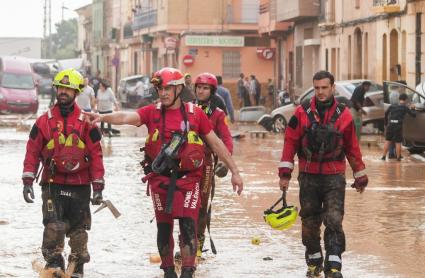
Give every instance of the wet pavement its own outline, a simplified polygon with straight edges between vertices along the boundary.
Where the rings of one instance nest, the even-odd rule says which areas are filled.
[[[284,136],[269,134],[265,139],[246,137],[235,141],[234,157],[240,168],[245,184],[245,190],[240,197],[231,191],[230,177],[218,179],[215,198],[213,202],[212,235],[219,254],[213,255],[208,251],[198,267],[195,277],[305,277],[304,252],[300,236],[300,221],[288,231],[276,231],[266,226],[262,218],[263,211],[274,203],[279,197],[277,173],[277,164],[280,158]],[[365,193],[359,194],[349,187],[353,180],[351,171],[347,170],[346,213],[344,221],[348,251],[343,254],[343,275],[349,278],[424,277],[421,265],[425,260],[425,162],[419,158],[403,153],[405,159],[401,162],[380,160],[381,148],[365,144],[362,148],[369,175],[370,183]],[[149,263],[149,254],[156,254],[156,225],[150,222],[153,212],[150,197],[146,196],[146,187],[140,180],[142,173],[138,163],[143,159],[139,149],[143,144],[146,132],[144,128],[134,128],[124,127],[122,137],[104,138],[103,143],[106,178],[105,200],[110,198],[123,215],[116,221],[106,209],[93,216],[92,230],[89,235],[89,249],[92,259],[86,266],[86,277],[163,277],[158,265]],[[42,261],[40,248],[43,228],[41,221],[41,199],[39,186],[35,187],[36,199],[34,204],[26,204],[22,198],[21,173],[28,132],[17,132],[15,128],[1,128],[0,133],[0,172],[0,232],[1,236],[0,253],[0,277],[38,277],[31,267],[31,261]],[[298,185],[295,177],[291,182],[288,194],[288,203],[298,205]],[[256,127],[244,125],[231,127],[242,132]],[[260,238],[260,245],[250,244],[254,235]],[[382,137],[375,137],[378,142],[382,142]],[[206,248],[210,245],[207,239]]]

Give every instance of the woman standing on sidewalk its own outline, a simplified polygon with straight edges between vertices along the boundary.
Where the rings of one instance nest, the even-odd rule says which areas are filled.
[[[97,110],[99,114],[105,114],[112,113],[114,109],[114,105],[117,112],[119,110],[119,106],[114,94],[114,93],[107,82],[105,80],[101,80],[99,86],[99,88],[96,101],[97,105]],[[112,135],[112,127],[110,123],[108,123],[108,127],[106,132],[104,128],[104,123],[102,120],[101,125],[101,130],[103,134],[107,133],[110,138]]]

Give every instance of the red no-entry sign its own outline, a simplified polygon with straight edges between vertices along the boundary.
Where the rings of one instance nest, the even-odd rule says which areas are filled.
[[[189,66],[193,64],[194,62],[194,57],[192,55],[188,54],[186,55],[184,55],[183,58],[183,63],[185,66]]]

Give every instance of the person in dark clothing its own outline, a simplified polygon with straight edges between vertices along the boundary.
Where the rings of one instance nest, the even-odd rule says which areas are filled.
[[[342,278],[342,255],[345,250],[345,236],[342,224],[344,213],[346,182],[346,159],[353,170],[354,182],[351,186],[361,193],[365,190],[368,183],[368,179],[359,145],[355,133],[355,129],[351,115],[344,105],[339,103],[334,96],[335,87],[333,74],[325,71],[318,71],[313,78],[314,96],[297,107],[286,128],[283,149],[278,171],[280,190],[287,191],[295,164],[294,157],[297,153],[299,174],[298,179],[300,188],[299,197],[301,208],[300,213],[302,224],[302,242],[306,249],[305,256],[307,267],[306,277],[318,278],[324,270],[326,278]],[[324,236],[324,245],[326,253],[322,253],[321,240],[321,224],[325,225]],[[339,138],[335,140],[330,138]]]
[[[384,145],[383,155],[381,159],[385,161],[389,147],[391,143],[395,143],[397,160],[401,162],[401,153],[402,131],[402,126],[405,115],[408,114],[412,116],[412,117],[416,117],[416,113],[407,107],[406,102],[408,98],[407,94],[401,93],[399,99],[399,104],[391,105],[387,110],[385,114],[384,123],[386,127],[385,138],[386,141]],[[414,108],[413,104],[410,108]]]
[[[363,107],[364,97],[366,93],[370,89],[371,83],[370,81],[364,81],[361,85],[357,86],[354,91],[351,98],[352,106],[351,111],[355,125],[356,131],[356,135],[358,140],[360,139],[362,123],[362,116],[365,112],[364,113]]]
[[[92,77],[89,81],[89,83],[93,89],[95,94],[95,98],[97,98],[97,93],[100,85],[101,79],[102,81],[101,74],[100,70],[99,69],[96,73],[96,76]]]

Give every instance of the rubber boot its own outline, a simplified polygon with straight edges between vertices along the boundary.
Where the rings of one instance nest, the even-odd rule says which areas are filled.
[[[193,278],[194,269],[193,268],[189,268],[185,267],[184,269],[183,267],[180,278]]]
[[[164,278],[178,278],[176,271],[175,273],[175,268],[173,267],[168,267],[164,269]]]
[[[343,276],[340,271],[341,270],[335,269],[331,269],[328,273],[327,271],[325,278],[343,278]]]
[[[84,264],[82,263],[78,264],[77,264],[72,275],[71,274],[71,278],[83,278],[84,270]]]
[[[307,270],[306,277],[313,278],[321,278],[322,267],[320,266],[313,265],[309,265]]]

